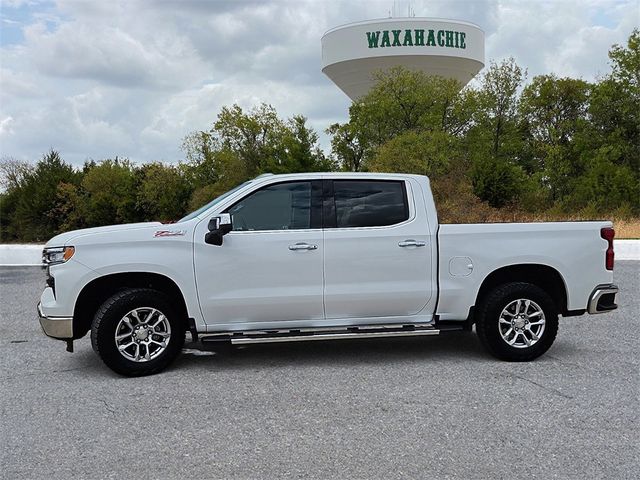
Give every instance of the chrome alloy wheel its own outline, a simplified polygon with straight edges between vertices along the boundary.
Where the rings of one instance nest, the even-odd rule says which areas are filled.
[[[124,315],[117,325],[115,332],[115,340],[118,351],[128,360],[136,362],[147,362],[157,357],[166,349],[171,337],[171,329],[169,321],[163,313],[153,307],[141,307],[133,310]]]
[[[499,318],[498,327],[500,333],[503,340],[509,345],[516,348],[528,348],[538,342],[544,333],[546,320],[543,310],[538,304],[531,300],[527,299],[518,299],[509,303],[502,311]]]

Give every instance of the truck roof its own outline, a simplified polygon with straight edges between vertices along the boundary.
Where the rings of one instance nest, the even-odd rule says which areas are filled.
[[[253,180],[276,177],[281,178],[338,178],[342,177],[351,178],[355,178],[359,177],[366,178],[395,177],[401,177],[403,178],[412,177],[424,179],[429,178],[424,175],[420,175],[404,173],[369,172],[306,172],[304,173],[298,173],[276,174],[268,173],[262,174],[254,178]]]

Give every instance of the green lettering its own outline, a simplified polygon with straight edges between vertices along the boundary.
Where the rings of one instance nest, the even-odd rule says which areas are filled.
[[[389,47],[391,46],[389,37],[389,33],[386,29],[383,33],[381,42],[380,47]]]
[[[455,48],[459,48],[459,32],[456,31],[455,34]]]
[[[427,42],[427,46],[436,46],[434,32],[434,30],[429,30],[428,35]]]
[[[403,46],[413,46],[412,36],[411,35],[411,30],[407,29],[405,32],[403,44]]]
[[[379,30],[375,32],[366,32],[368,43],[368,48],[378,48],[378,43],[380,34]]]
[[[392,30],[393,36],[393,41],[392,46],[401,46],[400,40],[399,38],[401,31],[402,30]]]
[[[466,33],[464,32],[460,32],[460,48],[465,49],[466,49],[465,39],[466,35]]]
[[[445,34],[446,43],[446,47],[453,47],[454,45],[454,38],[453,31],[446,31]]]
[[[437,40],[438,46],[443,47],[444,47],[445,44],[444,39],[444,32],[443,30],[439,30],[437,34]]]
[[[416,29],[415,31],[414,29],[415,35],[415,45],[418,46],[424,46],[424,30],[422,29]]]

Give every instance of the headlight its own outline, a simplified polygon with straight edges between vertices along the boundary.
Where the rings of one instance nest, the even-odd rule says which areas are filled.
[[[52,247],[43,249],[42,261],[45,266],[48,266],[63,263],[67,261],[73,256],[75,252],[75,248],[72,246],[65,247]]]

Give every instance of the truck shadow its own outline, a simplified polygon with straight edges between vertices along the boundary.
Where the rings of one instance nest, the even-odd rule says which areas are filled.
[[[187,342],[182,353],[170,367],[169,371],[184,373],[194,370],[224,371],[228,372],[261,369],[301,368],[349,366],[420,364],[436,363],[441,364],[457,364],[469,361],[485,364],[489,363],[504,364],[485,351],[475,334],[470,332],[456,332],[437,337],[413,337],[307,342],[264,344],[236,347],[228,346],[216,349],[200,349],[198,344]],[[60,371],[68,371],[88,379],[97,377],[126,379],[109,370],[89,347],[75,353],[73,361],[64,366]],[[573,344],[559,339],[549,352],[535,362],[539,364],[548,362],[568,366],[578,352]]]
[[[239,347],[229,346],[208,350],[198,350],[196,344],[186,343],[184,351],[171,368],[180,370],[190,368],[196,365],[207,368],[225,369],[264,368],[296,365],[315,366],[345,364],[353,364],[400,363],[416,361],[453,361],[458,362],[470,359],[481,359],[486,360],[490,358],[480,344],[476,335],[470,332],[455,332],[432,338],[418,337],[348,340],[267,344],[259,344]]]

